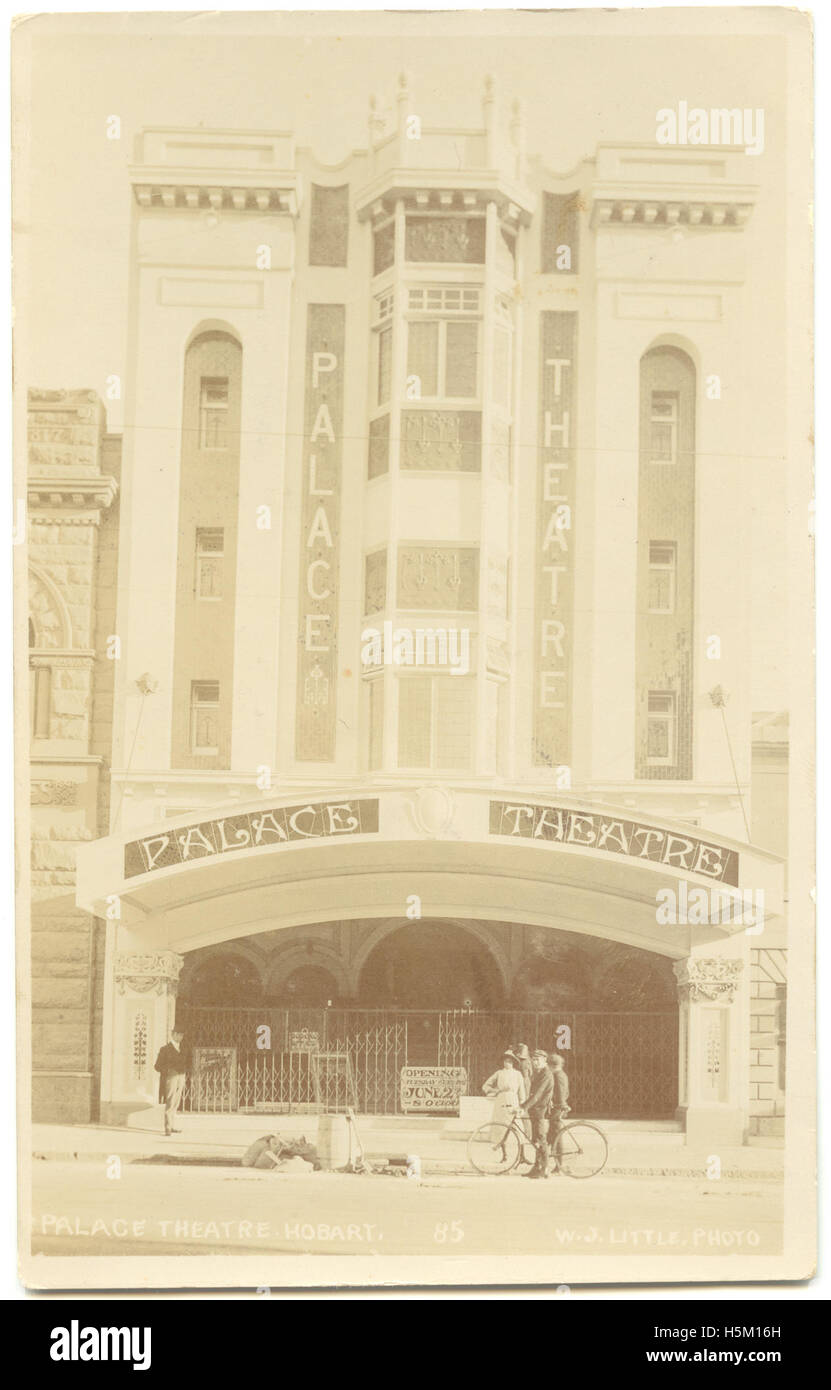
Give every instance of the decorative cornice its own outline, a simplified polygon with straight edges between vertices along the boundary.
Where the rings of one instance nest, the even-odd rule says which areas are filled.
[[[90,667],[96,659],[97,654],[94,649],[82,649],[72,650],[43,647],[29,649],[29,667],[49,667],[83,669]]]
[[[298,194],[297,175],[282,171],[275,180],[252,182],[251,176],[233,177],[217,171],[210,171],[210,176],[206,176],[206,171],[177,171],[175,175],[168,169],[153,169],[143,168],[133,171],[132,182],[135,198],[140,207],[173,210],[218,212],[223,211],[284,214],[295,218],[298,212]]]
[[[57,406],[66,409],[76,409],[79,405],[84,408],[77,412],[81,418],[92,418],[91,413],[85,408],[89,405],[100,406],[99,398],[95,390],[90,388],[43,388],[29,387],[27,394],[29,407],[35,409],[40,408],[51,411]]]
[[[536,207],[536,197],[529,190],[503,178],[498,172],[455,170],[418,170],[396,169],[388,171],[359,192],[356,205],[359,220],[379,221],[391,215],[398,200],[402,199],[408,212],[481,212],[489,202],[496,201],[499,215],[508,223],[528,225]]]
[[[109,508],[118,493],[118,484],[115,478],[109,475],[80,476],[76,475],[62,475],[53,473],[45,476],[30,476],[28,483],[28,501],[30,507],[41,507],[102,510]]]
[[[101,523],[102,508],[83,512],[59,512],[51,511],[30,515],[29,520],[30,525],[34,527],[58,526],[62,527],[73,526],[97,526]]]
[[[143,953],[118,952],[115,961],[115,981],[119,993],[124,994],[129,990],[141,994],[155,993],[159,995],[174,993],[185,958],[172,951]]]
[[[721,1000],[729,1004],[733,1001],[744,963],[741,959],[717,957],[686,958],[675,963],[673,968],[678,984],[679,1000],[694,1002]]]
[[[631,225],[664,229],[681,226],[704,229],[742,228],[748,221],[753,209],[753,203],[746,201],[727,201],[709,198],[681,199],[662,196],[648,198],[615,196],[594,193],[591,209],[591,225],[595,227]]]
[[[102,767],[105,763],[105,759],[100,755],[68,753],[40,753],[30,752],[29,761],[32,764],[71,766],[91,766]]]

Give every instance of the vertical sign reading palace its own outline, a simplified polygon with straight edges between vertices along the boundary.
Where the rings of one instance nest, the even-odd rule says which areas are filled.
[[[570,765],[570,700],[573,643],[572,634],[574,581],[573,554],[575,478],[574,465],[577,315],[573,311],[542,311],[541,316],[540,391],[540,423],[537,504],[533,765],[553,768]]]
[[[345,332],[345,306],[341,304],[309,304],[306,353],[299,605],[299,646],[296,739],[296,758],[300,761],[334,761],[336,732],[338,583],[339,562],[343,407],[343,359]]]

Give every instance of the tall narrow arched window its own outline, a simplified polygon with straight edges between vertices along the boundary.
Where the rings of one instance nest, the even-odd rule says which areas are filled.
[[[693,683],[696,369],[689,355],[678,347],[667,345],[654,347],[642,356],[640,367],[640,431],[636,645],[636,777],[689,780],[693,774]]]
[[[230,766],[236,569],[242,402],[242,348],[236,335],[218,327],[197,334],[185,348],[174,654],[174,698],[171,757],[174,768],[226,768]]]

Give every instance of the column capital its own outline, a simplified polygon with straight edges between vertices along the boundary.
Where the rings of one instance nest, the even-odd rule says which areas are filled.
[[[139,994],[159,994],[174,993],[184,961],[184,957],[172,951],[151,952],[118,952],[115,961],[115,979],[118,992],[123,995],[128,991]]]
[[[681,1002],[721,1001],[731,1004],[734,998],[744,964],[741,959],[721,957],[691,957],[674,963],[673,969],[678,983],[679,998]]]

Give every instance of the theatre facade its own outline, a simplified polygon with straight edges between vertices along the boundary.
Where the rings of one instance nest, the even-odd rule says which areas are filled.
[[[67,746],[64,677],[40,678],[33,706],[33,758],[66,764],[39,781],[71,783],[81,818],[42,804],[41,871],[64,834],[63,877],[37,879],[35,1011],[50,1046],[36,1058],[35,1115],[131,1121],[155,1102],[154,1056],[177,1020],[191,1056],[186,1111],[233,1114],[351,1107],[368,1113],[451,1112],[479,1088],[510,1041],[562,1052],[579,1114],[677,1124],[691,1143],[735,1143],[783,1123],[787,719],[751,706],[749,542],[742,432],[751,382],[734,374],[746,346],[742,303],[755,197],[747,156],[726,148],[605,145],[563,174],[527,136],[522,109],[486,83],[475,128],[436,128],[403,77],[389,109],[370,104],[367,145],[336,167],[323,166],[287,132],[149,128],[139,135],[130,174],[129,342],[123,442],[106,435],[99,403],[59,391],[31,393],[32,594],[46,593],[31,636],[31,670],[51,668],[42,612],[51,604],[62,627],[58,655],[74,669],[75,744]],[[82,593],[65,543],[77,516],[97,555]]]

